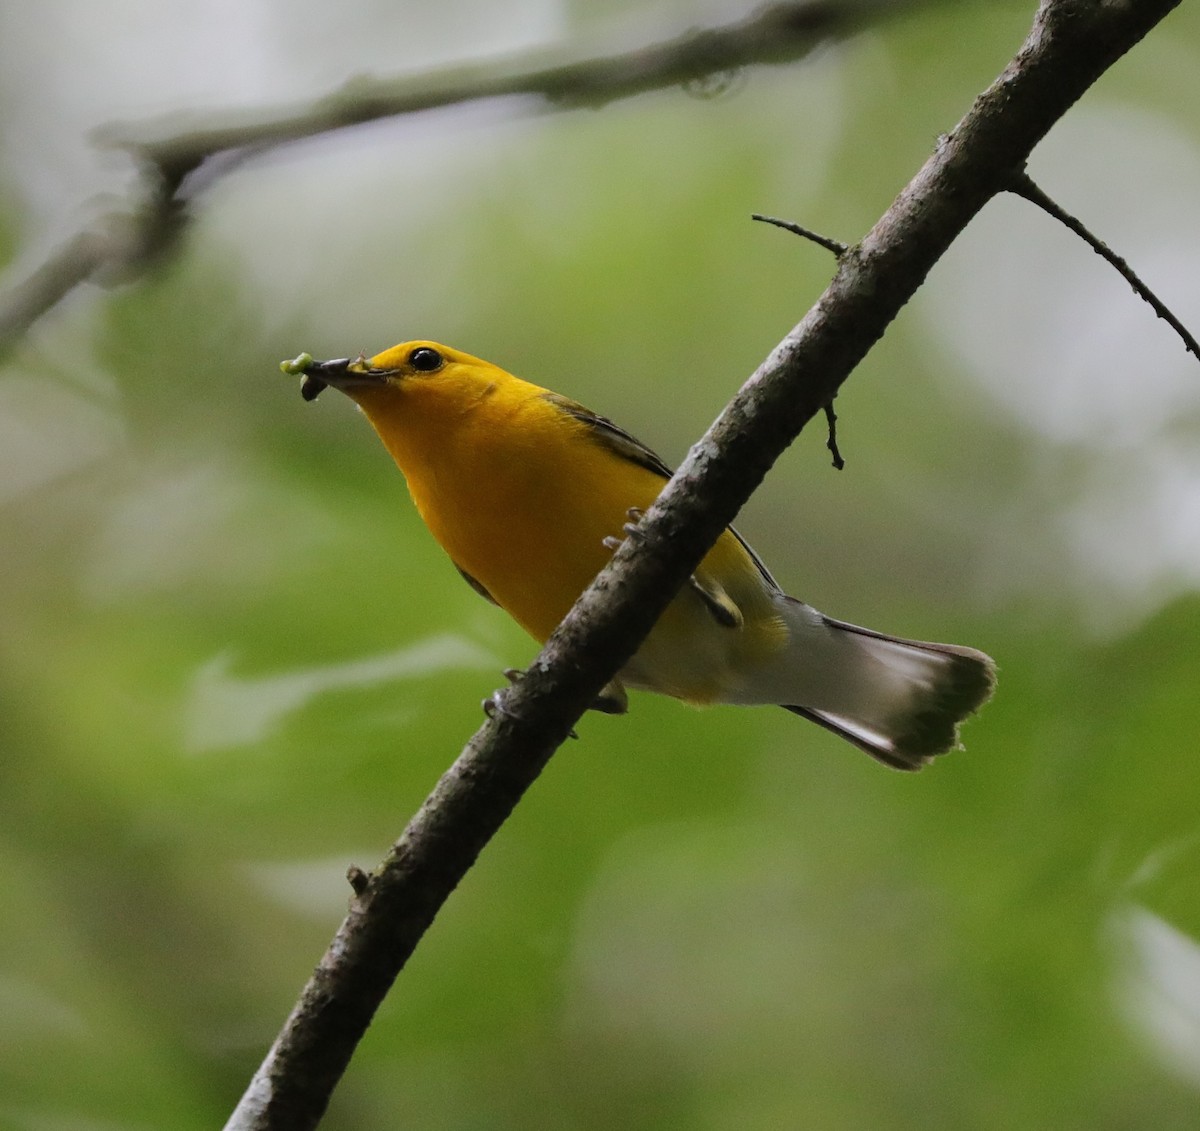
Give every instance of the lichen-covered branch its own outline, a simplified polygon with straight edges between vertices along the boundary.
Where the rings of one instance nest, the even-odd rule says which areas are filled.
[[[572,610],[522,679],[505,695],[504,709],[480,728],[360,893],[268,1056],[227,1125],[227,1131],[299,1130],[315,1126],[370,1019],[433,917],[599,690],[636,649],[670,599],[803,425],[823,408],[921,283],[939,257],[985,203],[1008,187],[1038,141],[1101,74],[1176,6],[1179,0],[1043,0],[1027,42],[1000,77],[987,89],[861,243],[841,256],[835,279],[798,326],[775,348],[689,455],[641,524],[641,538],[625,543]]]

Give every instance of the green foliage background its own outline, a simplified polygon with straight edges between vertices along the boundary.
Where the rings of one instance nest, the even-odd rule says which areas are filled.
[[[2,362],[0,386],[0,1127],[32,1131],[220,1126],[344,911],[348,863],[371,868],[479,721],[479,701],[533,645],[465,587],[419,524],[394,469],[348,401],[303,402],[276,362],[301,350],[336,357],[418,336],[445,340],[592,405],[675,460],[822,289],[832,266],[819,250],[747,219],[753,210],[784,215],[850,241],[862,234],[1023,39],[1033,0],[915,9],[794,66],[752,70],[715,101],[672,90],[593,111],[534,113],[513,101],[356,130],[250,162],[199,198],[182,254],[133,285],[75,293]],[[687,708],[641,696],[626,719],[587,718],[435,924],[371,1031],[326,1121],[329,1129],[686,1128],[1194,1128],[1200,1084],[1200,465],[1200,368],[1097,259],[1021,202],[1004,200],[979,219],[838,399],[847,470],[834,473],[815,429],[784,458],[739,522],[790,590],[835,615],[891,631],[985,647],[1001,665],[999,696],[966,733],[969,748],[915,778],[891,773],[782,712]],[[315,95],[356,71],[392,73],[578,35],[628,42],[737,10],[684,3],[616,6],[356,4],[332,14],[300,5],[124,9],[122,29],[75,1],[0,13],[0,251],[19,272],[124,184],[121,161],[90,150],[84,130],[102,120]],[[1200,326],[1200,16],[1187,4],[1100,83],[1034,156],[1033,176],[1138,266],[1194,331]]]

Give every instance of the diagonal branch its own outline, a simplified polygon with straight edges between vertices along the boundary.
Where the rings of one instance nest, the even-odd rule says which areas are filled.
[[[626,540],[504,701],[506,708],[478,730],[361,892],[227,1126],[227,1131],[274,1128],[298,1131],[315,1126],[370,1019],[438,910],[600,689],[631,655],[703,555],[805,423],[820,411],[920,285],[938,258],[986,202],[1007,188],[1037,142],[1103,72],[1172,10],[1180,0],[1097,3],[1093,0],[1043,0],[1027,42],[858,246],[847,250],[828,289],[796,328],[775,348],[689,455],[641,524],[642,538]]]

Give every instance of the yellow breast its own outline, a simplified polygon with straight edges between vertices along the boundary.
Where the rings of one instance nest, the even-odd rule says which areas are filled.
[[[598,444],[587,425],[546,400],[546,391],[479,361],[475,366],[355,397],[404,474],[421,518],[457,566],[469,574],[534,638],[544,642],[612,553],[603,543],[607,537],[621,537],[630,507],[649,508],[665,483],[660,476]],[[700,703],[714,700],[746,660],[780,645],[783,631],[759,572],[738,540],[727,531],[701,564],[743,609],[745,624],[736,630],[717,623],[698,595],[686,589],[673,603],[622,677],[629,683]]]

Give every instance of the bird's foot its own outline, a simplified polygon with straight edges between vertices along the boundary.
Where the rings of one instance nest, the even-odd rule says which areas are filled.
[[[481,702],[482,711],[489,719],[493,719],[498,715],[518,720],[522,717],[506,706],[504,700],[508,689],[502,688],[496,690]],[[515,685],[523,678],[524,674],[520,669],[506,668],[502,673],[509,682],[510,686]]]
[[[625,523],[622,528],[626,538],[637,542],[645,538],[638,525],[645,514],[641,508],[632,507],[627,510],[626,514],[630,521]],[[624,539],[613,536],[607,536],[602,541],[602,545],[607,549],[614,552],[623,544]]]
[[[495,691],[481,702],[481,708],[486,717],[492,720],[499,715],[522,722],[522,716],[505,705],[504,700],[508,689],[501,688]],[[512,686],[518,684],[525,674],[522,670],[513,668],[503,669],[503,674]],[[578,736],[573,728],[568,733],[568,737],[577,740]]]

